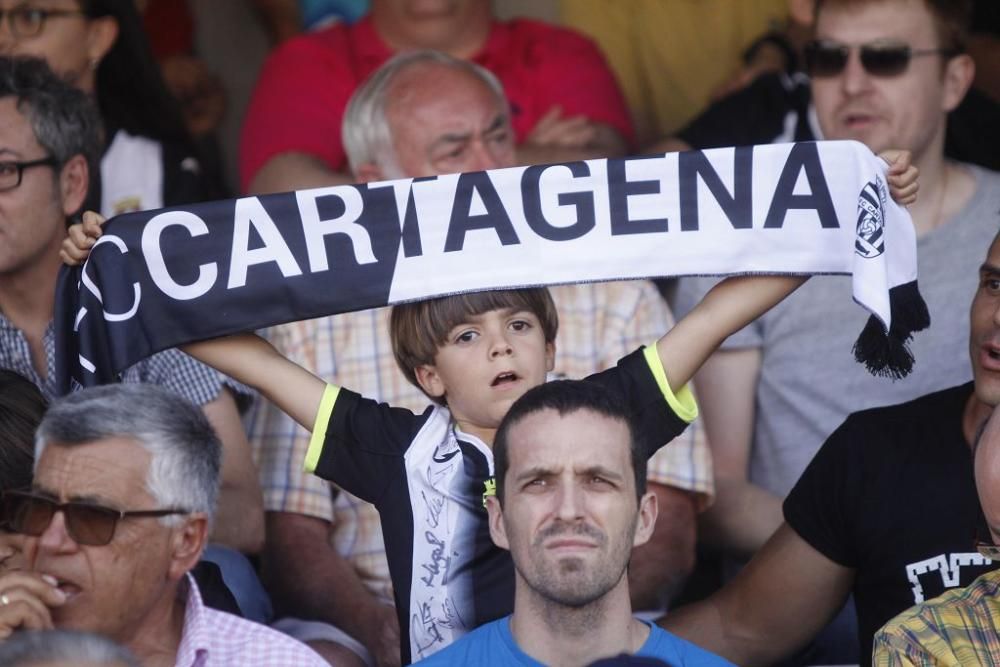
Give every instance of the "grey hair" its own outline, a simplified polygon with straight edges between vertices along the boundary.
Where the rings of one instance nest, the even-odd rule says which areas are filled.
[[[46,631],[19,631],[0,644],[0,665],[7,667],[29,667],[55,661],[64,661],[68,664],[76,664],[84,662],[131,667],[140,667],[139,663],[127,649],[102,636],[84,632],[64,630],[50,630]]]
[[[397,54],[375,71],[353,94],[346,108],[342,124],[342,142],[351,170],[356,173],[363,164],[395,167],[395,151],[386,114],[388,92],[397,76],[408,69],[417,65],[436,64],[466,72],[480,80],[492,90],[503,105],[507,104],[503,86],[494,74],[480,65],[433,50],[416,50]]]
[[[35,441],[35,470],[47,444],[78,446],[113,437],[132,438],[152,456],[146,483],[147,490],[162,508],[174,508],[205,513],[212,519],[220,485],[221,447],[219,439],[202,411],[185,399],[159,386],[148,384],[111,384],[82,390],[60,398],[52,404],[39,425]],[[177,521],[178,517],[164,517],[164,522]]]
[[[0,98],[17,97],[17,108],[29,119],[37,142],[54,158],[60,168],[76,155],[82,155],[85,159],[92,179],[98,171],[103,145],[103,128],[98,108],[90,96],[54,73],[43,59],[21,56],[15,57],[1,56],[0,61]]]

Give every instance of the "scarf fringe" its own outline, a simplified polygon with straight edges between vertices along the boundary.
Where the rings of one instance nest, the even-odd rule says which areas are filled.
[[[890,378],[894,380],[902,379],[912,372],[914,358],[908,346],[914,332],[926,329],[930,324],[930,317],[926,304],[918,291],[917,280],[891,288],[889,292],[891,312],[891,325],[887,333],[882,322],[875,315],[870,316],[853,349],[855,359],[866,366],[870,373],[877,376]]]

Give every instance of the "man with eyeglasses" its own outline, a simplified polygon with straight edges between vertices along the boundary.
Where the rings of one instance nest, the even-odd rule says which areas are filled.
[[[219,488],[221,445],[210,424],[197,408],[163,388],[145,384],[115,384],[83,390],[58,400],[49,408],[36,433],[35,479],[30,491],[4,493],[3,511],[14,530],[27,535],[28,569],[0,576],[0,638],[17,631],[55,628],[87,631],[102,635],[128,648],[145,667],[210,665],[319,666],[327,664],[307,646],[266,627],[205,606],[190,572],[198,561],[207,542]]]
[[[859,319],[839,309],[834,296],[847,288],[836,276],[818,279],[728,341],[697,375],[703,413],[715,460],[717,503],[709,512],[704,535],[737,554],[757,554],[747,567],[702,607],[668,616],[664,626],[743,665],[784,657],[811,639],[854,592],[861,660],[869,658],[874,631],[899,611],[952,587],[965,585],[994,565],[971,549],[972,517],[977,511],[967,448],[957,436],[967,390],[946,390],[969,380],[969,360],[960,342],[969,339],[968,308],[976,283],[970,262],[987,248],[1000,225],[1000,174],[944,158],[945,115],[959,103],[974,76],[971,60],[961,53],[963,2],[936,0],[823,0],[817,5],[813,90],[817,118],[826,138],[860,140],[876,151],[890,145],[909,149],[922,174],[920,200],[909,208],[917,231],[921,291],[930,309],[931,327],[913,338],[914,373],[901,381],[870,377],[854,363],[851,351]],[[925,397],[903,413],[921,428],[905,428],[896,412],[856,415],[837,428],[853,412]],[[697,281],[681,281],[677,307],[683,313],[706,286]],[[841,635],[835,649],[854,643]],[[900,44],[912,50],[902,59]]]

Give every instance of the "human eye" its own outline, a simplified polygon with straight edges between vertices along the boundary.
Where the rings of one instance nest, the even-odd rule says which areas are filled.
[[[533,323],[526,319],[516,319],[510,322],[510,327],[513,331],[520,332],[524,332],[529,330],[533,327]]]
[[[452,336],[452,339],[455,344],[465,344],[473,342],[478,337],[478,333],[474,330],[469,329],[467,330],[463,330]]]
[[[0,178],[7,178],[16,175],[18,170],[17,164],[13,162],[0,162]]]
[[[26,28],[30,30],[44,21],[49,12],[41,8],[30,6],[21,6],[13,9],[9,11],[10,19],[16,24],[18,28]]]
[[[1000,276],[993,274],[984,274],[981,279],[980,287],[988,293],[992,295],[1000,294]]]

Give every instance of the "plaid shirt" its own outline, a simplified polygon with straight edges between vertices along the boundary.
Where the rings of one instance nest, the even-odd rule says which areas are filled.
[[[875,636],[872,664],[881,667],[926,666],[935,665],[959,667],[970,665],[1000,665],[1000,570],[982,575],[966,588],[950,590],[936,598],[907,610],[885,625]]]
[[[176,349],[170,349],[152,356],[125,370],[122,376],[123,382],[134,383],[141,382],[160,385],[198,405],[203,405],[215,399],[222,387],[221,376],[215,371]],[[34,383],[50,401],[55,397],[55,343],[53,322],[49,323],[42,338],[46,356],[46,377],[42,377],[33,366],[29,344],[24,334],[0,313],[0,367],[17,372]]]
[[[265,510],[305,514],[332,522],[331,544],[351,562],[371,592],[389,603],[393,598],[377,511],[370,505],[342,492],[333,497],[328,483],[302,470],[310,434],[277,408],[263,400],[254,408],[249,434],[261,476]],[[628,353],[659,338],[674,323],[668,308],[650,281],[633,281],[550,287],[559,315],[555,375],[579,378],[611,366]],[[396,365],[389,338],[389,308],[357,312],[282,325],[269,330],[270,341],[286,356],[326,380],[370,397],[418,412],[427,407],[430,399],[407,381]],[[649,462],[648,481],[682,488],[698,494],[702,507],[709,503],[714,492],[710,453],[698,421],[660,451]]]
[[[187,575],[186,582],[182,583],[181,595],[186,596],[184,623],[175,663],[176,667],[241,667],[248,665],[263,667],[328,667],[328,663],[306,645],[286,635],[254,622],[204,606],[199,590],[192,577]]]

